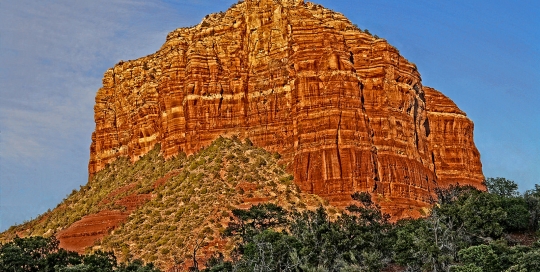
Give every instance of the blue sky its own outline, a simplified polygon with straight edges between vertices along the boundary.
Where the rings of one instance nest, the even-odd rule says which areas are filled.
[[[67,194],[87,182],[87,169],[91,133],[94,129],[93,110],[95,93],[100,86],[103,73],[120,60],[129,60],[150,54],[159,49],[167,34],[175,28],[197,24],[206,14],[225,10],[235,1],[209,0],[174,1],[170,0],[96,0],[90,1],[58,0],[35,1],[31,0],[2,0],[0,4],[0,231],[14,224],[29,220],[57,205]],[[455,101],[475,123],[475,141],[480,151],[486,177],[504,177],[517,181],[523,191],[540,182],[540,1],[459,0],[449,1],[418,0],[412,1],[369,0],[361,1],[320,0],[315,2],[342,13],[360,27],[388,40],[408,59],[417,64],[425,85],[438,89]]]

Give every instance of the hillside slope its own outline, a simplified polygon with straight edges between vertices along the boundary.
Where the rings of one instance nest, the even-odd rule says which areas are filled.
[[[57,235],[61,247],[82,252],[86,250],[114,250],[119,259],[137,258],[156,263],[163,268],[169,267],[177,260],[191,259],[194,245],[202,242],[203,246],[198,252],[197,258],[205,258],[216,252],[226,253],[233,248],[232,241],[222,240],[221,233],[228,224],[231,209],[248,208],[252,205],[263,202],[275,203],[288,208],[294,207],[300,210],[325,205],[325,201],[317,196],[301,193],[293,182],[292,176],[286,173],[283,166],[279,164],[279,155],[253,146],[247,139],[244,143],[237,139],[218,138],[211,145],[188,157],[182,155],[166,160],[161,157],[159,145],[132,165],[126,158],[118,159],[96,174],[88,184],[75,191],[54,209],[23,225],[13,227],[1,235],[3,241],[11,239],[17,234],[21,236],[40,235]],[[338,211],[327,206],[332,213]]]

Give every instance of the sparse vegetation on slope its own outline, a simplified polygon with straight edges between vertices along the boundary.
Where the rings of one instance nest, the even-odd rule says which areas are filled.
[[[108,229],[104,239],[97,241],[92,250],[112,250],[123,261],[138,257],[146,262],[154,262],[162,268],[175,263],[175,260],[193,259],[194,247],[200,247],[196,252],[196,259],[211,255],[217,251],[228,253],[233,247],[232,241],[222,239],[221,234],[225,230],[233,209],[240,208],[248,208],[253,204],[264,202],[276,203],[287,208],[294,206],[301,210],[307,207],[317,207],[325,202],[319,197],[300,193],[293,181],[293,177],[285,172],[284,166],[278,164],[280,154],[268,152],[261,148],[254,147],[249,140],[220,138],[196,154],[188,157],[182,155],[166,160],[160,154],[159,145],[132,165],[126,158],[118,159],[96,174],[88,184],[75,191],[53,210],[46,213],[34,220],[10,229],[1,236],[4,241],[10,241],[17,234],[21,236],[31,236],[42,235],[48,237],[67,229],[84,217],[104,211],[119,211],[126,215],[125,222],[114,228]],[[186,266],[190,263],[178,264]]]
[[[270,153],[262,149],[251,146],[250,142],[242,143],[237,140],[220,138],[208,147],[186,160],[185,166],[165,183],[155,190],[156,196],[141,208],[131,215],[125,223],[102,241],[101,246],[106,249],[112,249],[123,258],[141,258],[146,261],[154,261],[161,265],[183,259],[192,260],[194,248],[200,243],[202,248],[196,253],[200,254],[197,258],[207,256],[214,252],[228,252],[234,246],[221,238],[231,215],[230,210],[237,208],[245,208],[260,202],[278,203],[286,207],[297,206],[301,208],[308,206],[316,207],[323,202],[318,197],[301,194],[292,181],[292,177],[278,163],[278,155]]]
[[[96,174],[87,185],[81,186],[79,190],[73,190],[54,210],[46,212],[34,220],[21,225],[12,227],[1,236],[5,240],[11,240],[17,232],[21,236],[41,235],[50,236],[69,226],[86,215],[93,214],[106,209],[113,209],[126,210],[125,206],[117,205],[117,201],[130,194],[145,194],[153,191],[153,184],[158,178],[162,177],[171,170],[181,168],[185,160],[185,154],[166,161],[160,155],[160,148],[157,144],[156,147],[134,164],[130,163],[128,159],[123,157],[118,159]]]

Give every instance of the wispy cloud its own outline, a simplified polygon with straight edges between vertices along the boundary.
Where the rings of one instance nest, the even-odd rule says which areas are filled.
[[[200,19],[191,17],[189,13],[180,11],[159,0],[104,0],[82,1],[65,0],[51,1],[18,0],[14,1],[0,1],[0,230],[35,213],[35,208],[27,210],[27,206],[52,207],[73,188],[86,182],[86,171],[91,133],[94,127],[93,118],[93,109],[95,93],[100,86],[103,73],[120,60],[134,59],[154,52],[159,49],[169,31]],[[55,197],[44,196],[44,191],[51,192]],[[19,211],[9,207],[20,207]]]
[[[101,83],[100,79],[102,74],[108,66],[112,66],[111,60],[116,61],[122,58],[133,58],[149,53],[145,43],[137,43],[138,36],[147,34],[152,37],[151,29],[134,27],[132,21],[141,23],[138,16],[145,15],[142,11],[154,9],[158,12],[164,12],[153,1],[101,1],[30,1],[25,0],[3,2],[0,23],[1,42],[0,59],[2,65],[0,79],[0,125],[3,134],[2,151],[0,155],[6,159],[18,159],[32,157],[40,158],[43,154],[57,148],[54,138],[66,140],[81,131],[85,132],[88,140],[93,125],[92,114],[93,98],[97,89]]]

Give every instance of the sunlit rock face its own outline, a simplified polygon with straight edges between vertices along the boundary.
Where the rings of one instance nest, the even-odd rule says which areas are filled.
[[[358,191],[370,192],[386,212],[398,217],[419,215],[418,210],[428,204],[437,187],[458,183],[482,187],[483,177],[479,154],[473,142],[473,124],[451,100],[435,90],[423,86],[416,66],[400,55],[399,51],[384,40],[361,31],[341,14],[318,5],[297,0],[248,0],[223,12],[209,15],[199,24],[190,28],[180,28],[168,34],[165,44],[156,53],[136,60],[121,62],[106,72],[94,106],[96,127],[92,137],[89,171],[90,176],[121,155],[136,160],[159,142],[165,156],[170,157],[182,152],[192,154],[221,135],[248,138],[256,145],[281,153],[301,190],[318,194],[338,206],[348,204],[351,193]]]
[[[480,155],[474,144],[473,137],[474,124],[466,115],[466,114],[457,107],[454,102],[444,95],[433,88],[424,87],[429,124],[428,134],[429,148],[432,153],[432,159],[434,163],[439,185],[445,187],[455,183],[472,185],[482,189],[486,188],[477,181],[483,181],[482,166],[480,162]]]

